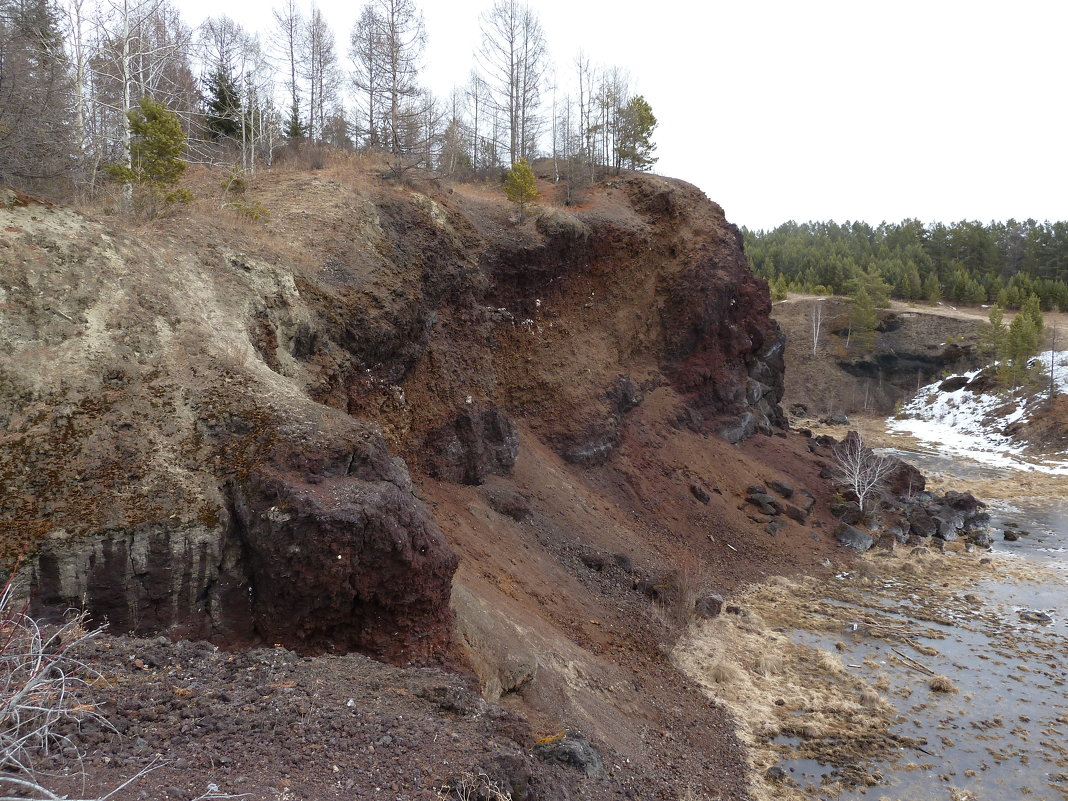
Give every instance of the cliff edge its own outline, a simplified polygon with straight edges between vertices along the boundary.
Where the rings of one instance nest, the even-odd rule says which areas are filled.
[[[188,213],[147,226],[14,199],[0,212],[0,545],[38,615],[81,605],[115,631],[209,640],[227,647],[278,645],[308,654],[357,651],[394,663],[444,664],[470,671],[485,697],[526,715],[535,734],[575,728],[624,765],[629,758],[656,766],[616,768],[646,792],[671,781],[663,765],[696,764],[693,787],[742,794],[741,756],[725,716],[670,667],[671,609],[777,572],[813,569],[840,547],[816,530],[827,516],[817,463],[801,438],[782,432],[783,338],[771,317],[767,285],[748,270],[738,230],[694,186],[654,176],[626,175],[596,185],[581,207],[544,206],[521,222],[493,189],[479,186],[396,185],[346,161],[314,173],[260,174],[250,191],[271,216],[251,223],[203,199]],[[745,501],[748,487],[770,479],[809,488],[814,505],[773,527]]]

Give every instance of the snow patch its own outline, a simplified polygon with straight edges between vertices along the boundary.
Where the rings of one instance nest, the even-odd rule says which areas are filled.
[[[940,389],[943,379],[920,389],[916,396],[901,409],[903,417],[888,420],[888,430],[911,435],[925,445],[944,455],[967,459],[991,466],[1068,476],[1068,460],[1034,460],[1025,456],[1023,445],[1004,433],[1009,425],[1028,416],[1037,399],[1020,390],[996,394],[976,393],[964,388],[949,393]],[[1054,384],[1060,392],[1068,392],[1068,351],[1045,351],[1033,360],[1048,376],[1052,361]],[[970,381],[978,375],[979,370],[962,374]],[[1015,406],[1011,411],[1006,411],[1007,406]]]

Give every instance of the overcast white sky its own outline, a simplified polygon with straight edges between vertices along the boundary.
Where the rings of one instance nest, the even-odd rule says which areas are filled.
[[[572,83],[574,57],[581,47],[594,63],[626,67],[658,118],[656,172],[689,180],[724,207],[730,221],[753,228],[768,228],[788,220],[936,221],[1068,218],[1068,6],[1067,0],[1017,0],[1012,3],[977,0],[723,0],[543,0],[535,3],[563,86]],[[467,81],[479,37],[479,15],[493,0],[424,0],[423,5],[429,39],[424,80],[441,96]],[[270,13],[264,0],[237,0],[225,6],[205,0],[176,0],[191,25],[223,10],[251,30],[269,29]],[[320,0],[319,5],[335,30],[341,56],[348,52],[348,34],[362,4],[357,0]]]

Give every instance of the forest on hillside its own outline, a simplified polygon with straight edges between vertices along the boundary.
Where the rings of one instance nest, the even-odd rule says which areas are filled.
[[[137,171],[137,125],[176,116],[182,128],[181,159],[187,163],[233,165],[247,174],[293,152],[325,147],[385,153],[396,175],[418,168],[456,179],[495,178],[520,160],[544,155],[553,159],[556,179],[581,188],[610,170],[647,169],[655,160],[651,135],[657,123],[648,101],[634,91],[626,69],[595,65],[581,53],[557,69],[536,11],[521,0],[496,0],[475,20],[483,36],[467,84],[440,98],[427,89],[426,27],[416,0],[366,0],[352,30],[337,32],[316,3],[281,0],[264,12],[271,22],[262,37],[222,14],[191,26],[173,0],[0,0],[0,183],[56,198],[94,196],[118,175],[128,183]]]
[[[997,304],[1003,308],[1019,309],[1032,294],[1038,297],[1044,310],[1068,308],[1068,223],[1028,221],[968,222],[922,224],[917,219],[873,226],[863,222],[789,222],[769,231],[743,231],[747,255],[755,272],[769,280],[774,297],[782,298],[790,291],[820,294],[852,294],[856,287],[880,279],[887,284],[893,297],[909,300],[945,301],[967,304]]]

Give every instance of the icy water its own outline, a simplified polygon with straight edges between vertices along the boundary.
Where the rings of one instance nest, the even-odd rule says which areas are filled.
[[[841,789],[839,768],[805,759],[786,760],[780,764],[807,797],[817,799],[887,799],[915,801],[1009,801],[1017,799],[1068,800],[1068,500],[1032,499],[990,500],[993,521],[998,530],[992,558],[1012,563],[1014,580],[982,580],[958,590],[943,608],[932,609],[923,593],[902,590],[891,578],[877,583],[865,592],[872,603],[907,627],[919,616],[929,636],[916,636],[917,649],[908,649],[848,630],[836,636],[800,632],[796,635],[807,644],[837,652],[850,671],[870,681],[883,676],[882,693],[897,709],[894,727],[903,744],[896,758],[869,765],[870,787]],[[898,452],[926,472],[980,479],[991,468],[930,455]],[[958,692],[937,694],[928,687],[929,676],[919,668],[950,678]],[[909,669],[893,651],[912,658],[919,667]],[[1002,529],[1019,532],[1017,541],[1003,541]],[[862,619],[865,609],[858,605],[855,615]],[[945,622],[930,623],[931,615]]]

